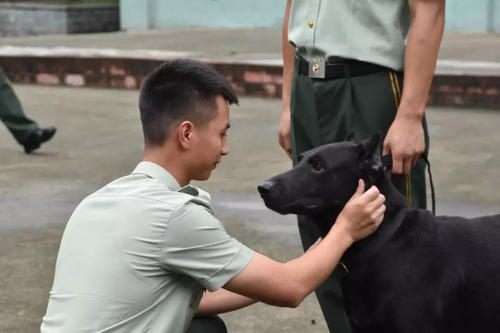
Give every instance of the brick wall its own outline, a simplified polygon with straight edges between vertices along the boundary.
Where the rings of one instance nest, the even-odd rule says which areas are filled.
[[[6,74],[13,82],[55,85],[105,87],[131,89],[138,89],[145,76],[156,66],[161,64],[164,60],[151,59],[112,58],[54,57],[20,56],[0,56],[0,65]],[[245,64],[221,63],[211,62],[210,64],[231,82],[239,94],[264,97],[281,97],[282,71],[281,66],[272,66]]]
[[[106,57],[102,58],[61,56],[46,57],[40,56],[0,56],[0,64],[12,82],[54,85],[105,87],[131,89],[139,89],[142,81],[149,71],[164,61],[159,59],[140,59],[113,57]],[[494,75],[480,75],[444,74],[436,73],[431,89],[429,99],[429,105],[476,107],[495,109],[500,109],[500,76]],[[282,68],[278,65],[263,65],[242,63],[220,62],[208,62],[212,66],[229,80],[240,95],[281,98],[282,78]]]
[[[55,34],[61,34],[91,32],[115,31],[119,30],[119,7],[114,5],[78,6],[57,5],[25,4],[16,4],[0,3],[0,37],[15,36]]]

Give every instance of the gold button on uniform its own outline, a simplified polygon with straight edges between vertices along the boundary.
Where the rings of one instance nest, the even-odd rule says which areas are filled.
[[[307,23],[310,28],[312,28],[314,26],[314,22],[311,20],[309,20],[308,23]]]

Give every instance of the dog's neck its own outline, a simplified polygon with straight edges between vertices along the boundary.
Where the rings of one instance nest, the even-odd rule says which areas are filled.
[[[382,173],[374,184],[385,197],[386,199],[385,206],[386,204],[386,216],[392,212],[397,211],[408,208],[408,204],[406,199],[398,190],[393,184],[390,178],[390,171]]]
[[[349,267],[359,260],[368,256],[379,248],[392,234],[401,222],[408,207],[406,199],[395,187],[390,180],[390,173],[383,172],[378,176],[374,184],[386,198],[385,204],[386,210],[382,224],[377,231],[368,237],[356,243],[348,250],[344,256],[344,260]],[[343,206],[339,206],[326,214],[317,215],[313,217],[321,235],[324,237],[329,231],[330,225],[324,221],[335,221],[337,217],[343,208]]]
[[[390,179],[390,172],[381,174],[375,185],[386,198],[385,204],[386,206],[386,211],[384,215],[384,220],[377,230],[371,235],[366,238],[359,241],[352,245],[350,249],[344,254],[343,261],[349,266],[358,265],[367,260],[379,250],[397,230],[405,217],[408,206],[406,198],[400,193],[392,183]]]
[[[390,223],[389,219],[402,209],[407,209],[408,206],[405,198],[392,183],[390,179],[390,173],[383,172],[379,176],[373,184],[368,184],[367,188],[372,185],[376,186],[386,199],[385,203],[386,207],[385,217],[383,223]],[[344,207],[345,203],[341,205],[331,205],[332,209],[310,217],[314,220],[320,234],[323,238],[328,233],[331,227],[331,222],[335,221],[337,217]]]

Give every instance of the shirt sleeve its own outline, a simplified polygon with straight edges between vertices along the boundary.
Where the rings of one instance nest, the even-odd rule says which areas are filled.
[[[217,290],[242,271],[248,264],[254,256],[254,252],[234,238],[228,235],[220,221],[216,219],[206,207],[192,202],[188,202],[177,209],[166,229],[162,250],[161,263],[165,269],[190,276],[198,281],[209,291]]]

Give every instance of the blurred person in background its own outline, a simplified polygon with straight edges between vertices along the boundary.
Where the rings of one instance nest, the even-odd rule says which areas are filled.
[[[57,129],[53,126],[45,128],[40,128],[35,121],[28,118],[24,113],[22,106],[2,68],[0,66],[0,119],[10,131],[20,145],[22,145],[26,154],[32,153],[36,149],[40,148],[41,144],[51,139],[54,135]]]

